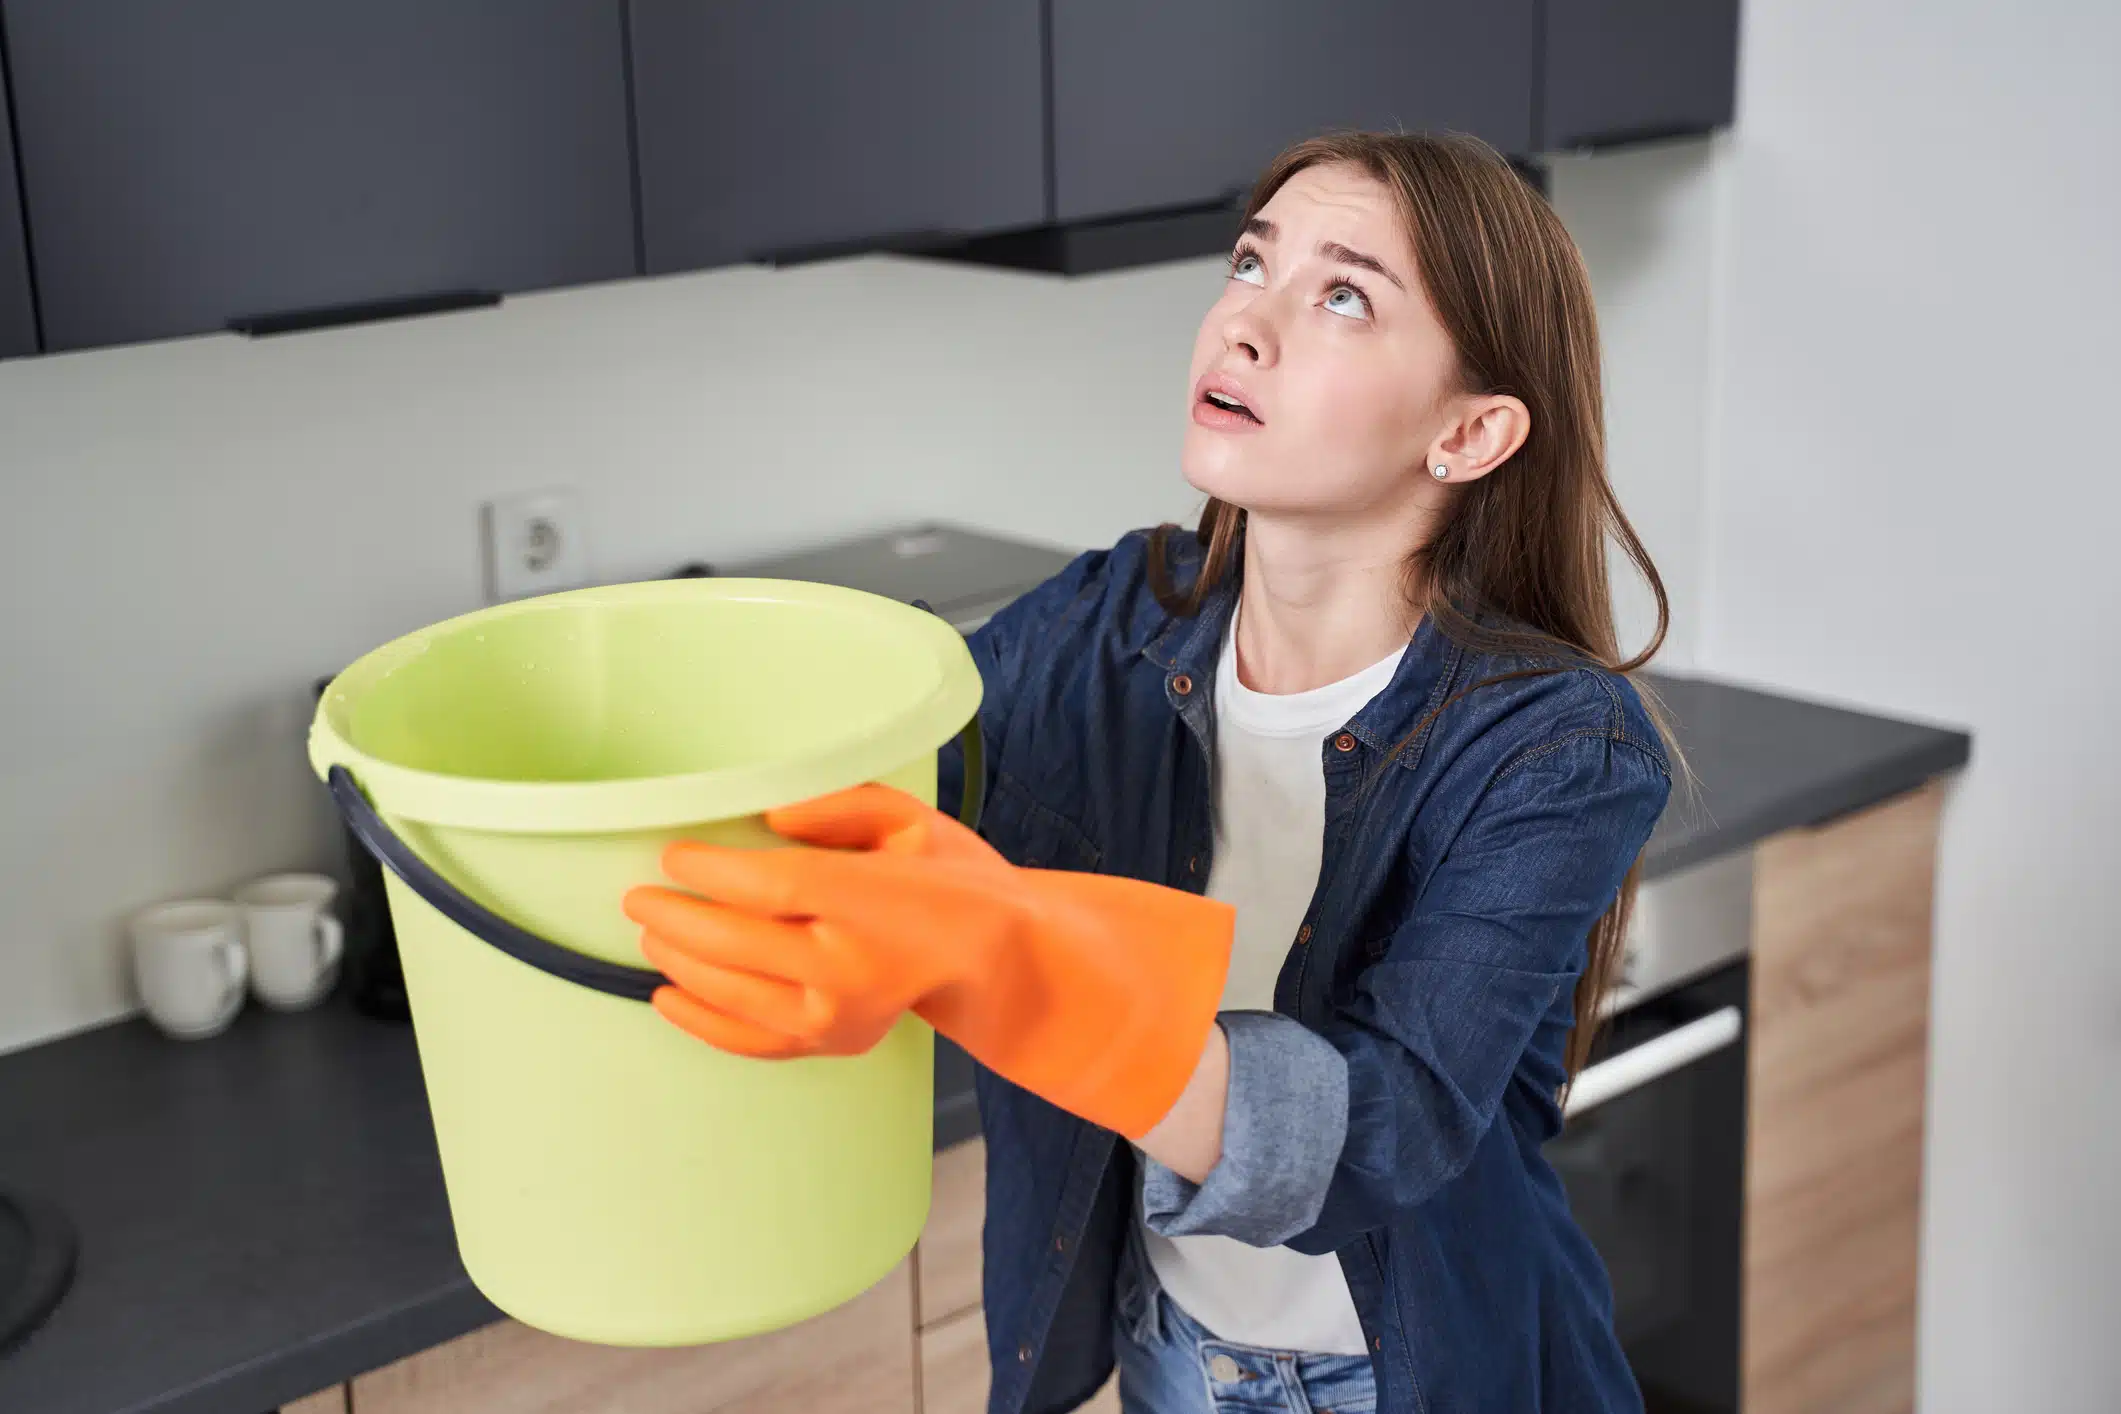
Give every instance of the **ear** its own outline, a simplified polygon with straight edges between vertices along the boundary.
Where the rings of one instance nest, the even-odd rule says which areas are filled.
[[[1532,425],[1527,406],[1517,397],[1506,394],[1487,394],[1462,400],[1429,447],[1425,470],[1432,476],[1439,465],[1448,468],[1448,476],[1435,478],[1452,484],[1476,481],[1503,464],[1523,446]]]

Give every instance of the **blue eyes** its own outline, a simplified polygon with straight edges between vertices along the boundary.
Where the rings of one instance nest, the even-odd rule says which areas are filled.
[[[1323,306],[1328,311],[1348,317],[1359,318],[1367,317],[1369,310],[1367,299],[1351,285],[1342,284],[1334,288],[1329,294]]]
[[[1372,310],[1368,299],[1358,287],[1344,282],[1332,286],[1322,304],[1323,309],[1342,317],[1367,320]],[[1232,280],[1263,287],[1267,284],[1264,263],[1256,253],[1240,250],[1231,260],[1229,273]]]

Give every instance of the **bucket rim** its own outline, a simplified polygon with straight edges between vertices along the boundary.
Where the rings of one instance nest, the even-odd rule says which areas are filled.
[[[661,829],[743,817],[876,779],[949,742],[977,712],[983,695],[981,676],[961,633],[939,616],[891,598],[839,586],[799,580],[719,577],[648,581],[596,586],[489,606],[433,623],[380,645],[349,664],[320,692],[308,739],[309,762],[320,779],[343,764],[382,814],[427,825],[511,834],[602,834]],[[344,731],[344,683],[380,673],[423,652],[436,639],[507,619],[580,605],[644,604],[709,599],[849,608],[876,618],[880,629],[904,635],[909,649],[927,648],[937,661],[936,687],[877,728],[797,761],[771,761],[674,774],[607,781],[530,782],[457,775],[400,764],[355,747]]]

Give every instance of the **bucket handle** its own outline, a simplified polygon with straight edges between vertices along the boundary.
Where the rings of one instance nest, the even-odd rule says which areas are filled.
[[[338,809],[355,838],[417,895],[465,931],[516,960],[562,980],[623,999],[646,1002],[668,980],[658,971],[611,962],[569,949],[518,926],[481,905],[452,884],[405,843],[380,816],[344,765],[333,765],[326,778]],[[977,715],[960,733],[966,762],[960,818],[970,829],[978,826],[985,790],[984,753]]]

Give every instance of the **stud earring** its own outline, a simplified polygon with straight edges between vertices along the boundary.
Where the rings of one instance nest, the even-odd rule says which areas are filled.
[[[1437,464],[1432,469],[1432,476],[1439,481],[1447,480],[1450,474],[1450,468],[1444,464]]]

